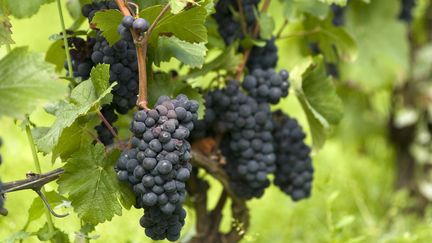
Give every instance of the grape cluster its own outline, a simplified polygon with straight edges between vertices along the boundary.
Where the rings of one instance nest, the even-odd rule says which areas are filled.
[[[411,22],[413,17],[412,15],[412,11],[416,4],[416,0],[401,0],[401,7],[399,15],[399,19],[407,23],[409,23]]]
[[[108,1],[97,1],[93,0],[92,3],[84,5],[82,8],[82,14],[83,16],[88,18],[89,22],[91,22],[93,18],[98,11],[109,9],[118,9],[118,7],[114,0]]]
[[[274,37],[269,40],[267,40],[265,46],[261,47],[258,46],[254,46],[251,50],[251,52],[249,58],[247,62],[247,66],[250,71],[257,69],[264,69],[275,68],[277,64],[278,58],[278,49],[275,43],[275,39]]]
[[[89,38],[85,40],[79,37],[73,36],[67,39],[70,50],[70,54],[72,63],[73,75],[75,77],[79,77],[83,80],[89,79],[91,70],[94,65],[91,59],[92,52],[95,42],[95,38]],[[65,69],[69,72],[66,60],[64,64]]]
[[[282,113],[283,112],[279,110],[273,113],[274,125],[274,130],[273,135],[275,144],[276,158],[276,169],[274,183],[278,187],[295,201],[297,201],[310,196],[314,171],[310,155],[311,149],[304,143],[305,134],[296,120]]]
[[[107,41],[99,31],[96,35],[96,42],[93,48],[93,52],[91,56],[92,61],[97,64],[99,63],[110,64],[110,82],[117,81],[117,85],[112,89],[113,97],[112,106],[121,114],[126,114],[129,110],[135,106],[137,98],[138,86],[138,68],[136,52],[134,43],[130,36],[127,39],[123,33],[122,39],[114,44],[113,46],[109,46]]]
[[[344,7],[334,4],[332,4],[331,7],[330,7],[333,14],[333,17],[332,22],[334,26],[341,26],[345,24],[345,13],[346,7]]]
[[[225,88],[209,92],[206,96],[206,111],[204,120],[197,124],[197,130],[199,135],[192,137],[206,136],[209,134],[223,134],[223,140],[220,144],[221,150],[227,161],[225,168],[230,178],[230,182],[233,189],[239,196],[248,199],[262,196],[265,188],[270,185],[267,175],[275,171],[275,159],[272,136],[273,125],[270,119],[271,115],[270,107],[268,103],[259,103],[253,98],[247,95],[241,91],[239,82],[235,81],[230,81]]]
[[[240,31],[242,27],[239,20],[234,17],[232,10],[239,12],[239,7],[236,0],[221,0],[215,5],[216,12],[213,16],[218,24],[218,29],[220,34],[224,40],[226,44],[231,44],[235,40],[243,37],[243,33]],[[256,21],[256,17],[254,11],[261,0],[241,0],[242,5],[242,9],[245,17],[245,21],[247,25],[246,28],[250,29],[249,28],[253,27]]]
[[[156,104],[155,108],[147,111],[142,110],[135,113],[131,128],[133,135],[131,143],[133,147],[122,154],[117,163],[118,176],[121,181],[129,181],[137,198],[137,207],[146,209],[140,224],[146,228],[146,235],[157,241],[166,238],[173,241],[178,239],[180,235],[180,230],[184,223],[185,213],[181,206],[186,196],[186,182],[190,176],[192,167],[189,162],[191,158],[191,144],[186,140],[194,127],[194,120],[197,120],[198,102],[189,99],[184,95],[179,95],[176,99],[172,100],[165,96],[161,96]]]
[[[274,69],[263,70],[261,69],[255,69],[252,73],[246,76],[242,84],[243,88],[249,93],[249,95],[261,103],[265,102],[273,104],[277,104],[281,98],[287,96],[290,84],[288,79],[289,75],[286,70],[282,70],[277,74]]]

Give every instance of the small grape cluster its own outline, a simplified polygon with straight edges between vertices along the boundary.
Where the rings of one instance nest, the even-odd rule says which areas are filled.
[[[87,80],[90,76],[91,69],[94,65],[91,59],[92,50],[95,43],[95,39],[90,37],[86,40],[79,37],[74,36],[67,38],[69,47],[72,64],[73,73],[72,73],[74,77],[79,77],[83,80]],[[63,67],[69,72],[66,60]]]
[[[269,118],[271,116],[270,105],[267,103],[259,103],[257,100],[241,91],[239,82],[235,81],[230,81],[225,88],[212,91],[206,95],[206,111],[204,119],[197,126],[197,133],[192,137],[195,139],[212,134],[223,134],[223,140],[220,144],[221,150],[227,161],[225,168],[230,178],[230,182],[233,189],[239,196],[248,199],[255,197],[262,197],[264,190],[270,185],[267,175],[275,171],[275,159],[272,135],[273,124]]]
[[[92,3],[84,5],[82,8],[82,14],[83,16],[88,18],[89,22],[91,22],[93,18],[98,11],[110,9],[118,9],[118,7],[114,0],[108,1],[97,1],[93,0]]]
[[[261,47],[257,46],[254,46],[251,50],[251,52],[249,58],[247,62],[247,66],[250,71],[252,70],[259,69],[266,69],[275,68],[277,64],[278,58],[278,49],[275,43],[275,39],[274,37],[268,40],[267,39],[265,46]]]
[[[399,19],[407,23],[409,23],[413,20],[412,11],[416,4],[416,0],[401,0],[401,7],[399,15]]]
[[[334,26],[343,26],[345,23],[345,12],[346,8],[345,6],[341,6],[334,4],[332,4],[331,7],[330,7],[333,14],[333,17],[332,22]]]
[[[278,187],[295,201],[301,200],[310,196],[314,171],[310,154],[311,150],[309,146],[305,144],[304,140],[306,136],[301,127],[295,119],[291,118],[278,110],[273,113],[274,124],[275,128],[273,134],[275,144],[276,158],[276,169],[274,183]]]
[[[219,0],[215,7],[216,12],[213,16],[218,24],[218,29],[221,36],[224,40],[227,45],[232,43],[234,40],[243,38],[243,33],[240,31],[242,27],[239,20],[234,17],[232,10],[239,12],[239,7],[236,0]],[[256,21],[255,10],[260,1],[261,0],[241,0],[242,5],[242,9],[245,17],[245,21],[247,25],[247,29],[253,27]]]
[[[289,75],[286,70],[282,70],[277,74],[274,69],[269,69],[265,70],[259,69],[254,69],[252,73],[246,76],[242,84],[243,88],[247,91],[249,95],[261,103],[265,102],[273,104],[277,104],[282,97],[287,97],[290,84],[288,79]]]
[[[186,182],[190,176],[192,167],[189,162],[191,158],[191,146],[187,140],[194,127],[194,122],[198,117],[197,112],[199,107],[198,102],[189,99],[184,95],[180,95],[172,101],[169,97],[162,96],[158,99],[155,108],[147,111],[141,110],[135,113],[131,128],[133,135],[131,142],[132,148],[122,153],[117,163],[118,176],[120,180],[129,182],[132,186],[137,199],[136,207],[144,209],[144,215],[141,221],[141,225],[146,228],[145,233],[154,240],[166,239],[173,241],[179,239],[181,229],[184,223],[185,211],[181,208],[186,196]]]

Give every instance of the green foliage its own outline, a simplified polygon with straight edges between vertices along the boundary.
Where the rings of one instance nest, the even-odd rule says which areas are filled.
[[[162,18],[160,22],[155,28],[149,42],[152,45],[156,44],[158,40],[158,36],[162,34],[166,34],[170,33],[180,39],[184,41],[191,42],[207,42],[207,31],[204,24],[207,16],[207,12],[205,8],[200,6],[196,6],[175,15],[171,13],[165,14]],[[156,11],[156,8],[151,8],[158,13],[161,11]],[[151,16],[148,21],[152,22]]]
[[[60,194],[67,193],[74,209],[84,221],[93,224],[103,223],[107,220],[111,220],[114,215],[121,215],[122,209],[120,202],[127,208],[130,208],[134,202],[134,196],[128,188],[121,185],[114,170],[114,165],[119,155],[118,151],[106,153],[103,145],[97,144],[93,146],[89,144],[71,156],[64,168],[65,172],[58,181]]]
[[[45,4],[53,2],[55,0],[34,0],[30,1],[24,0],[5,0],[1,3],[4,5],[5,4],[7,9],[8,9],[13,16],[17,18],[27,18],[37,13],[42,5]]]
[[[16,48],[12,51],[0,61],[0,116],[10,116],[19,119],[24,119],[25,114],[29,114],[39,105],[48,100],[53,100],[64,96],[66,92],[66,85],[58,80],[54,71],[54,67],[48,63],[44,62],[42,54],[29,52],[27,48],[26,47]]]
[[[103,104],[102,101],[108,102],[111,98],[107,99],[103,99],[106,97],[112,97],[110,92],[114,84],[108,87],[108,75],[103,73],[108,73],[109,71],[108,65],[99,65],[93,69],[100,69],[100,71],[93,70],[92,73],[91,79],[83,82],[73,89],[70,96],[69,101],[63,101],[59,103],[55,114],[57,118],[53,125],[44,134],[40,134],[36,139],[36,144],[40,152],[48,153],[54,150],[59,151],[65,151],[60,147],[63,147],[63,143],[59,143],[60,139],[67,128],[70,128],[78,118],[84,116],[89,112]],[[71,144],[70,142],[66,141],[66,144]],[[55,159],[55,155],[53,155],[53,160]],[[76,146],[76,142],[72,143]],[[63,137],[67,140],[69,138]]]
[[[103,35],[111,46],[120,40],[120,36],[117,30],[122,20],[123,16],[118,10],[109,9],[111,10],[101,11],[97,12],[92,20],[92,23],[95,23],[97,28],[101,30]]]
[[[66,60],[66,55],[64,51],[64,44],[63,40],[57,40],[52,43],[47,51],[45,58],[45,61],[51,63],[55,65],[55,69],[58,73],[59,72],[63,69],[64,63],[65,58]]]
[[[347,13],[347,29],[357,43],[359,50],[359,54],[358,58],[353,64],[341,64],[341,72],[344,78],[350,80],[356,80],[365,89],[369,91],[387,87],[400,80],[400,77],[406,73],[408,62],[408,43],[406,37],[406,30],[402,23],[394,21],[398,13],[397,4],[388,4],[393,1],[373,1],[369,4],[358,1],[353,2]]]
[[[160,36],[158,42],[157,48],[155,51],[155,65],[159,66],[161,62],[167,62],[173,57],[174,57],[183,63],[192,67],[196,67],[201,68],[205,60],[204,59],[207,49],[203,43],[192,43],[181,40],[175,37],[170,37]]]
[[[295,85],[296,94],[306,114],[311,131],[314,145],[317,149],[322,147],[330,128],[330,125],[337,125],[342,118],[342,113],[343,109],[342,102],[336,93],[331,78],[326,75],[322,58],[319,57],[314,59],[306,59],[293,70],[292,75]]]

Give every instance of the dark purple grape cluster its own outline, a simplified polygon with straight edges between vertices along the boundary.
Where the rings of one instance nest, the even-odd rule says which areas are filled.
[[[177,240],[180,235],[180,230],[184,222],[185,213],[181,208],[186,196],[186,181],[189,179],[192,167],[189,162],[191,158],[191,146],[187,140],[194,127],[194,121],[197,120],[198,102],[189,99],[184,95],[180,95],[174,100],[162,95],[158,100],[155,108],[147,111],[141,110],[135,113],[131,128],[133,135],[131,142],[132,148],[122,153],[117,163],[118,176],[120,180],[129,182],[132,186],[137,199],[136,207],[145,209],[145,214],[140,223],[146,228],[146,234],[154,240],[158,240],[166,238],[170,240]]]
[[[215,7],[216,12],[213,16],[218,24],[218,29],[220,34],[224,40],[227,45],[232,43],[234,40],[243,38],[242,27],[239,20],[234,17],[232,10],[239,12],[238,0],[219,0]],[[246,29],[252,29],[256,21],[256,18],[254,9],[256,9],[258,4],[259,4],[260,0],[245,0],[241,1],[246,23],[247,24]]]
[[[274,126],[274,130],[273,134],[276,154],[276,167],[274,184],[278,186],[282,191],[288,195],[295,201],[307,198],[311,195],[311,191],[314,171],[312,161],[310,154],[311,150],[309,146],[305,144],[305,134],[296,120],[284,114],[282,111],[279,110],[273,113]]]
[[[83,80],[87,80],[90,76],[91,69],[93,68],[94,64],[91,59],[92,50],[95,43],[95,38],[89,38],[86,40],[80,37],[72,36],[67,39],[70,50],[71,62],[72,60],[73,76],[75,77],[79,77]],[[65,60],[64,67],[68,72],[68,65]]]
[[[173,213],[171,214],[166,214],[162,212],[162,211],[155,207],[146,207],[144,210],[144,214],[140,220],[140,225],[145,228],[145,232],[147,236],[154,240],[161,240],[166,239],[170,241],[176,241],[179,239],[181,230],[185,224],[186,212],[181,205],[177,204]]]
[[[409,23],[413,20],[412,11],[416,4],[416,0],[401,0],[401,7],[399,15],[399,19],[407,23]]]
[[[346,8],[345,6],[341,6],[334,4],[333,3],[330,7],[333,14],[333,17],[332,22],[334,26],[341,26],[345,24],[345,12]]]
[[[275,43],[275,38],[271,38],[270,40],[266,41],[266,43],[264,47],[254,46],[252,49],[249,58],[247,62],[247,66],[250,71],[257,69],[266,69],[275,68],[277,64],[278,58],[278,49]]]
[[[275,158],[271,131],[274,128],[270,118],[271,114],[269,103],[259,103],[253,98],[247,95],[241,91],[239,82],[235,81],[231,81],[225,88],[216,90],[211,92],[206,95],[206,112],[204,120],[197,123],[197,128],[198,134],[192,137],[197,138],[211,134],[223,134],[223,140],[220,145],[222,153],[225,157],[227,161],[225,168],[230,178],[230,181],[234,191],[241,197],[248,199],[255,197],[262,197],[264,190],[270,185],[267,175],[275,171]]]
[[[118,9],[118,7],[115,1],[114,0],[108,1],[97,1],[93,0],[92,3],[84,5],[82,8],[82,12],[81,10],[83,16],[88,18],[89,22],[91,22],[93,18],[98,11],[101,11],[109,9]]]
[[[94,46],[92,55],[91,57],[93,62],[97,64],[99,63],[110,64],[110,82],[116,81],[117,85],[113,89],[113,99],[112,104],[116,111],[122,114],[126,114],[129,110],[135,106],[137,98],[138,88],[138,68],[136,52],[134,43],[132,39],[125,39],[123,38],[112,46],[110,46],[105,38],[104,38],[99,31],[96,36],[96,42]]]
[[[290,85],[288,72],[284,69],[277,74],[274,69],[269,69],[265,70],[259,69],[255,69],[252,73],[246,76],[242,84],[243,88],[248,92],[248,94],[260,103],[267,102],[265,103],[277,104],[282,97],[287,97]]]

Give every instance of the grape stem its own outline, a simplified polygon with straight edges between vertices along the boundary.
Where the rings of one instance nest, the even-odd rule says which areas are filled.
[[[57,7],[59,15],[62,31],[62,35],[64,44],[66,57],[68,69],[68,76],[71,78],[73,78],[73,70],[71,58],[69,50],[69,45],[68,45],[66,29],[64,21],[62,9],[61,2],[60,0],[57,0]]]
[[[100,111],[101,110],[96,110],[96,112],[98,115],[98,116],[100,119],[108,129],[110,132],[120,143],[121,145],[121,140],[116,132],[112,126]]]
[[[242,62],[241,62],[237,68],[236,76],[236,80],[240,80],[241,77],[243,73],[247,62],[249,58],[251,52],[251,48],[246,48],[248,49],[245,49]],[[259,22],[257,20],[254,27],[254,28],[251,34],[252,38],[256,38],[258,36],[260,28]],[[271,0],[265,0],[260,11],[261,13],[265,13],[267,11],[270,4]],[[241,18],[245,18],[244,16]]]
[[[138,64],[139,78],[139,90],[137,102],[137,106],[142,109],[148,110],[147,72],[147,63],[146,63],[148,44],[150,37],[154,29],[160,21],[163,16],[170,8],[170,3],[167,3],[161,11],[157,17],[151,25],[146,33],[142,36],[138,35],[135,31],[131,30],[134,41],[136,48]],[[124,16],[133,16],[126,5],[124,0],[115,0],[120,10]]]
[[[218,162],[211,159],[197,150],[192,150],[192,164],[197,167],[202,168],[209,174],[221,183],[223,187],[223,190],[217,204],[213,210],[207,213],[207,198],[208,184],[204,179],[200,178],[196,174],[192,174],[188,185],[188,189],[193,199],[195,210],[197,213],[197,235],[190,241],[194,243],[208,243],[225,242],[232,243],[240,241],[249,227],[249,212],[245,200],[238,197],[233,191],[230,185],[228,176],[225,171]],[[228,198],[230,198],[232,202],[231,209],[235,224],[228,233],[221,233],[219,230],[222,217],[222,211]]]

